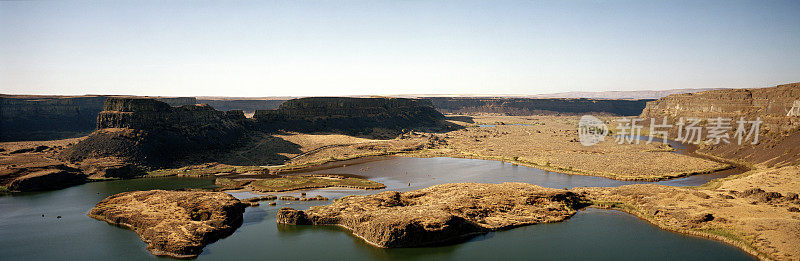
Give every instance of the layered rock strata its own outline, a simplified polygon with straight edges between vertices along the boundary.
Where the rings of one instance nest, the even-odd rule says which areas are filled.
[[[680,118],[698,118],[702,120],[700,127],[706,128],[715,127],[707,120],[719,117],[731,119],[728,132],[730,143],[708,144],[701,147],[700,152],[714,155],[751,164],[758,164],[762,163],[768,166],[782,166],[797,163],[800,157],[800,112],[800,94],[800,83],[792,83],[769,88],[749,89],[734,89],[716,90],[697,93],[671,95],[648,103],[640,117],[661,119],[665,117],[672,123],[678,123]],[[754,140],[754,135],[749,139],[744,139],[741,146],[734,137],[735,132],[738,128],[736,121],[742,118],[750,122],[760,118],[759,138],[758,144],[751,144]],[[753,123],[745,123],[745,130],[749,132]],[[670,136],[676,137],[677,129],[672,127]]]
[[[82,141],[64,151],[61,156],[70,161],[80,161],[90,158],[114,157],[143,166],[156,168],[170,166],[182,158],[200,152],[227,148],[236,142],[247,129],[247,121],[241,111],[231,111],[223,112],[204,105],[189,105],[178,107],[172,107],[165,103],[150,99],[130,98],[109,98],[104,105],[104,111],[99,113],[97,126],[98,130]]]
[[[331,97],[314,97],[289,100],[281,104],[277,110],[259,110],[255,112],[254,118],[263,124],[264,128],[291,130],[305,132],[341,132],[351,134],[367,134],[375,132],[375,128],[398,132],[394,136],[401,130],[424,127],[435,128],[441,128],[445,126],[444,116],[434,109],[433,105],[427,100],[395,98],[353,98]]]
[[[522,116],[548,114],[574,114],[601,113],[626,116],[630,116],[639,115],[649,100],[614,100],[594,99],[544,98],[464,98],[442,97],[425,98],[431,100],[434,106],[440,111],[444,113],[467,114],[482,114],[486,113],[507,115],[514,116]]]

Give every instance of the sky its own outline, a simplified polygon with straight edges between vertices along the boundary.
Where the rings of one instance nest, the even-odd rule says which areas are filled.
[[[318,1],[289,0],[279,1],[0,1],[0,94],[57,94],[61,95],[110,94],[175,96],[233,96],[237,97],[423,94],[535,94],[574,91],[653,90],[684,88],[742,88],[765,87],[800,81],[800,1],[636,1],[424,1],[420,0]]]

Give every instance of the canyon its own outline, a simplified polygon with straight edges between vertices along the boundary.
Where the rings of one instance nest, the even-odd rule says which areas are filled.
[[[682,118],[698,118],[702,120],[701,126],[712,127],[707,120],[719,117],[729,119],[731,130],[730,143],[704,144],[699,151],[720,157],[737,161],[747,164],[764,164],[768,166],[784,166],[797,163],[800,152],[800,130],[800,117],[792,113],[797,110],[800,99],[800,83],[791,83],[768,88],[712,90],[704,92],[672,95],[655,101],[649,102],[642,112],[640,118],[656,118],[658,123],[662,118],[666,118],[669,122],[676,123]],[[753,134],[759,136],[758,144],[752,144],[754,136],[739,145],[732,132],[738,128],[736,121],[741,119],[752,121],[758,120],[762,121],[759,132]],[[677,133],[673,130],[670,134],[676,138]],[[753,124],[747,123],[745,127],[750,128]]]

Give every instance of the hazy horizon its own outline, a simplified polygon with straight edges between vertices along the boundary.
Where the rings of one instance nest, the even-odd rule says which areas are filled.
[[[218,96],[239,97],[440,94],[529,95],[581,91],[630,91],[708,88],[759,88],[800,81],[800,1],[505,1],[349,1],[344,3],[329,1],[166,1],[97,2],[77,1],[1,1],[0,6],[0,93],[54,95],[115,94],[161,96]]]

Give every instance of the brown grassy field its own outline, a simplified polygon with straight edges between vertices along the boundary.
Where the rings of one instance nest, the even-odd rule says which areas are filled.
[[[253,191],[264,192],[279,192],[315,188],[322,188],[335,187],[361,189],[382,189],[386,186],[378,182],[360,178],[333,176],[284,176],[284,177],[251,181],[247,187]]]
[[[800,166],[792,166],[775,169],[763,169],[755,170],[696,188],[682,188],[651,184],[645,185],[631,185],[614,188],[577,188],[573,190],[587,192],[598,206],[622,210],[638,216],[664,229],[722,240],[737,246],[763,259],[788,260],[797,260],[800,256],[800,203],[797,192],[800,187]]]
[[[285,154],[291,158],[282,169],[297,169],[327,162],[370,156],[395,154],[416,157],[446,156],[498,160],[564,173],[597,176],[623,180],[647,180],[652,181],[704,173],[729,167],[725,164],[673,153],[671,147],[660,143],[618,144],[611,138],[597,145],[588,147],[581,145],[578,141],[576,116],[478,116],[471,118],[475,123],[452,122],[463,125],[463,129],[442,133],[410,133],[393,140],[371,140],[340,135],[291,134],[279,137],[301,146],[302,153]],[[493,127],[478,127],[478,124],[497,124]]]

